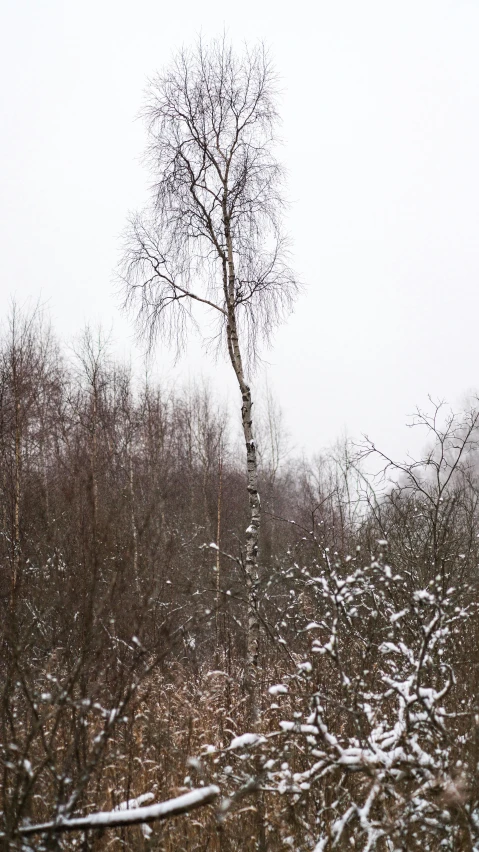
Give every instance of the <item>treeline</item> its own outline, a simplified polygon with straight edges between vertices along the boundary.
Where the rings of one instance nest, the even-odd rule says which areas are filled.
[[[16,313],[1,343],[0,429],[2,525],[2,556],[1,599],[5,615],[39,594],[45,631],[58,631],[63,620],[67,636],[89,618],[90,594],[93,589],[99,601],[107,591],[117,630],[129,636],[132,625],[140,622],[151,643],[154,635],[161,645],[160,626],[169,630],[184,623],[186,606],[195,628],[195,657],[202,659],[215,643],[223,648],[227,635],[236,655],[243,654],[241,633],[243,580],[239,571],[247,512],[243,459],[226,412],[207,387],[172,390],[147,381],[133,381],[131,370],[113,362],[101,337],[87,331],[79,342],[77,355],[66,360],[50,330],[35,317],[25,318]],[[262,561],[269,568],[296,538],[291,529],[275,520],[276,514],[306,525],[319,495],[318,472],[302,463],[281,466],[282,436],[278,433],[279,417],[272,402],[266,413],[261,482],[264,506]],[[68,589],[71,604],[63,619],[48,617],[56,597]],[[175,619],[169,608],[173,600],[179,612]]]
[[[257,685],[260,721],[252,732],[243,687],[247,639],[248,599],[245,593],[244,532],[249,520],[243,456],[235,446],[234,427],[208,388],[166,389],[152,381],[134,381],[130,370],[113,362],[101,337],[86,330],[74,356],[67,359],[41,318],[13,312],[0,344],[0,569],[2,841],[6,849],[298,849],[474,849],[479,841],[476,780],[477,744],[479,481],[476,458],[478,409],[443,416],[441,405],[416,418],[426,429],[424,459],[397,465],[369,443],[356,450],[346,446],[307,462],[285,453],[281,419],[272,401],[265,401],[259,438],[262,517],[257,598],[262,633]],[[28,826],[114,808],[148,794],[160,800],[210,782],[218,783],[223,799],[218,810],[168,823],[152,833],[148,826],[69,835],[55,830],[21,837]],[[368,458],[383,472],[373,479]]]

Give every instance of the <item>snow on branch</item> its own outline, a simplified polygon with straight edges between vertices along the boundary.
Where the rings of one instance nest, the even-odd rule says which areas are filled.
[[[477,701],[467,700],[462,681],[472,673],[470,646],[478,625],[479,597],[477,584],[455,583],[459,568],[453,559],[426,583],[422,574],[413,575],[408,565],[387,564],[382,552],[365,565],[360,556],[331,559],[328,550],[315,555],[310,566],[288,568],[296,600],[302,598],[298,621],[303,614],[305,644],[295,670],[269,689],[278,729],[265,737],[249,733],[236,736],[223,756],[225,763],[214,775],[232,801],[236,787],[255,778],[260,789],[288,797],[291,807],[300,815],[308,844],[318,852],[353,846],[366,852],[421,848],[422,852],[468,848],[479,852],[479,808],[476,781],[477,759],[474,747],[479,719]]]
[[[219,794],[219,788],[214,785],[197,789],[170,800],[144,807],[135,806],[124,810],[114,810],[94,813],[84,817],[61,820],[30,826],[24,826],[18,832],[24,836],[46,832],[85,831],[95,829],[102,829],[154,822],[184,814],[211,803]]]

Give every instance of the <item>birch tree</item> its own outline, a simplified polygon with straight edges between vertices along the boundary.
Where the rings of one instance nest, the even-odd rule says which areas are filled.
[[[133,307],[140,332],[146,335],[151,345],[159,335],[178,349],[185,345],[188,326],[213,318],[216,322],[213,338],[226,349],[242,396],[241,418],[246,450],[249,515],[243,564],[248,595],[247,678],[252,692],[259,651],[260,627],[257,598],[260,513],[257,454],[253,426],[253,404],[249,373],[258,355],[258,344],[270,340],[273,329],[292,305],[298,286],[288,264],[288,245],[282,230],[283,196],[283,170],[276,159],[277,77],[262,45],[238,54],[224,39],[205,45],[200,41],[193,50],[182,50],[167,69],[150,82],[144,113],[148,135],[147,161],[153,177],[150,201],[145,211],[130,220],[122,270],[127,306]]]

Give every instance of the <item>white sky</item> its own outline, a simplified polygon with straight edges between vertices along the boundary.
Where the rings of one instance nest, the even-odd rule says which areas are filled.
[[[207,39],[226,30],[234,40],[262,39],[269,44],[283,80],[283,159],[289,170],[289,194],[294,203],[288,218],[299,274],[308,286],[292,317],[277,335],[275,348],[267,354],[270,381],[283,408],[295,445],[317,451],[346,431],[353,437],[366,432],[385,448],[400,455],[417,444],[403,423],[416,404],[426,404],[428,393],[456,404],[479,383],[478,365],[479,267],[479,3],[475,0],[325,0],[285,3],[244,0],[240,3],[162,3],[157,0],[3,0],[0,45],[0,173],[0,309],[4,317],[13,294],[20,303],[40,298],[47,304],[55,326],[68,342],[87,321],[113,327],[118,352],[130,352],[132,328],[119,312],[113,290],[113,272],[127,212],[143,204],[148,179],[139,162],[144,144],[143,126],[136,119],[146,78],[168,61],[175,48],[193,42],[200,30]],[[193,341],[189,355],[176,367],[175,378],[209,373],[236,399],[233,378],[226,366],[216,368]],[[169,354],[159,347],[156,358],[161,372],[172,377]]]

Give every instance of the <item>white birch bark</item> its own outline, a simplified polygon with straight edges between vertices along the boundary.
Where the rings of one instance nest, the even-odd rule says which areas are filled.
[[[227,217],[225,229],[228,256],[225,280],[225,296],[227,304],[227,339],[229,356],[237,379],[242,398],[241,416],[246,452],[247,487],[249,506],[249,523],[245,533],[246,541],[244,566],[245,570],[248,599],[247,648],[245,683],[249,696],[251,719],[255,722],[258,714],[256,695],[256,682],[260,645],[260,624],[257,593],[258,589],[258,561],[261,514],[261,505],[258,487],[258,468],[256,447],[253,430],[252,398],[251,389],[245,377],[242,356],[239,342],[234,300],[235,296],[235,272],[233,254],[233,245]],[[226,191],[224,207],[226,209]]]

